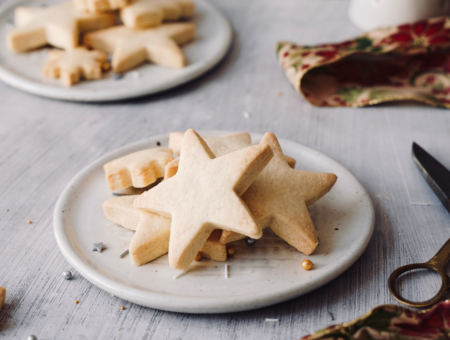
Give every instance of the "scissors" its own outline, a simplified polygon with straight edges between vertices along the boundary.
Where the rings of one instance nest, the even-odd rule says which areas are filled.
[[[392,295],[400,302],[409,306],[416,307],[428,307],[440,301],[447,290],[450,289],[450,278],[446,272],[447,266],[450,261],[450,238],[433,257],[428,261],[424,263],[409,264],[401,267],[392,272],[388,280],[389,289]],[[407,272],[416,269],[427,269],[432,270],[440,274],[442,282],[440,289],[434,297],[422,302],[415,302],[402,298],[395,288],[395,283],[399,276]],[[416,143],[412,144],[412,157],[416,165],[424,178],[433,191],[450,214],[450,171],[446,168]]]

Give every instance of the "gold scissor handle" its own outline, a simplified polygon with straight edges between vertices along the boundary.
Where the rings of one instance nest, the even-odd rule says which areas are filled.
[[[405,265],[393,271],[388,280],[388,286],[391,293],[398,301],[409,306],[416,307],[428,307],[440,301],[445,293],[450,287],[450,278],[446,273],[446,269],[450,259],[450,238],[433,257],[428,262]],[[413,302],[402,297],[397,291],[395,287],[395,283],[399,276],[409,271],[422,268],[432,270],[440,274],[442,282],[438,293],[430,299],[422,302]]]

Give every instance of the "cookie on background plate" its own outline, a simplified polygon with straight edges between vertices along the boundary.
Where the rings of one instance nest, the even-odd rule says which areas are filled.
[[[61,82],[67,87],[79,82],[83,78],[87,80],[100,79],[102,78],[102,72],[105,68],[107,56],[104,52],[95,50],[90,51],[83,47],[78,47],[68,51],[58,50],[49,50],[47,63],[44,65],[43,72],[45,77],[50,78],[60,78]]]
[[[172,68],[181,68],[185,66],[185,60],[184,55],[179,45],[189,41],[193,39],[195,35],[195,25],[192,23],[173,23],[169,24],[163,24],[154,28],[142,29],[134,29],[123,26],[118,26],[85,34],[83,41],[86,46],[113,54],[112,61],[112,65],[114,72],[121,73],[141,64],[146,61],[152,62],[159,65]]]
[[[94,13],[101,13],[115,10],[120,9],[131,3],[132,0],[73,0],[73,4],[75,9],[81,12]]]
[[[59,4],[47,7],[17,7],[15,10],[15,20],[16,28],[9,32],[6,37],[8,48],[15,52],[25,52],[48,44],[63,49],[71,49],[79,45],[79,34],[85,32],[100,29],[116,25],[117,16],[113,13],[90,14],[76,11],[73,6],[72,2],[64,2]]]
[[[120,15],[121,19],[125,26],[132,28],[145,28],[158,25],[165,21],[172,21],[192,16],[195,10],[195,4],[188,0],[135,0],[121,10]]]

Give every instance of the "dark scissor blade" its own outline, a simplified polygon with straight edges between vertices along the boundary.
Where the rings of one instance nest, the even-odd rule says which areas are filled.
[[[423,176],[433,191],[438,197],[446,209],[450,212],[450,171],[446,168],[433,157],[417,144],[413,141],[412,152],[413,160]]]

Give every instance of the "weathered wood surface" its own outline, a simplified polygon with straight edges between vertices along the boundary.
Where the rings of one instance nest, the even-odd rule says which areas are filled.
[[[245,0],[215,1],[218,7],[228,16],[235,30],[235,42],[229,54],[221,64],[199,80],[163,94],[118,103],[102,104],[83,104],[56,101],[32,96],[0,83],[0,285],[7,287],[6,307],[0,314],[0,339],[26,339],[27,335],[34,334],[41,339],[295,339],[328,325],[348,321],[381,304],[396,303],[386,288],[388,275],[400,265],[429,259],[450,236],[450,217],[417,172],[410,156],[411,143],[416,140],[450,168],[450,111],[413,105],[387,105],[363,109],[313,108],[292,89],[275,58],[273,46],[278,40],[293,40],[301,43],[312,44],[349,38],[360,33],[348,20],[346,0]],[[191,315],[163,312],[134,305],[113,297],[94,286],[78,275],[70,284],[61,278],[62,270],[71,269],[57,247],[52,228],[52,212],[57,198],[70,179],[85,166],[107,152],[142,138],[175,130],[180,131],[191,127],[201,130],[221,129],[260,132],[272,131],[280,137],[299,142],[325,153],[347,167],[370,192],[376,211],[375,232],[367,250],[353,266],[337,279],[310,294],[281,304],[253,311],[220,315]],[[427,276],[419,283],[414,280],[410,293],[417,297],[430,296],[435,276]],[[279,318],[279,323],[266,323],[264,318]],[[427,206],[414,206],[411,202],[431,203]],[[250,112],[250,118],[244,118],[244,111]]]

